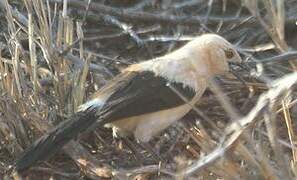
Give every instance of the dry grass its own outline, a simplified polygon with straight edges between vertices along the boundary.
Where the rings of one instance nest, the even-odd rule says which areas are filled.
[[[242,0],[160,1],[134,0],[88,1],[70,0],[32,0],[14,1],[0,0],[1,13],[0,60],[0,171],[2,179],[10,176],[10,167],[18,156],[38,137],[71,114],[95,91],[107,82],[121,68],[133,63],[163,54],[174,49],[195,36],[207,32],[217,32],[237,45],[239,51],[243,56],[250,72],[244,70],[236,69],[245,84],[232,77],[221,77],[219,81],[211,82],[211,87],[191,114],[170,128],[147,144],[139,144],[133,139],[114,139],[110,130],[99,127],[95,131],[84,134],[64,147],[63,152],[31,169],[22,175],[28,179],[80,179],[96,179],[100,177],[120,179],[130,178],[147,179],[192,179],[296,179],[297,174],[296,97],[294,85],[297,79],[296,69],[296,28],[295,24],[297,0]]]

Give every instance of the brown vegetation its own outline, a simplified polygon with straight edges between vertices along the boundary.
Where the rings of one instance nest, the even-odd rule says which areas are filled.
[[[109,0],[30,0],[16,1],[0,0],[1,15],[0,58],[0,173],[3,178],[9,178],[14,161],[35,139],[70,115],[95,91],[127,65],[164,54],[178,47],[199,34],[210,32],[218,33],[237,45],[237,49],[244,59],[247,70],[235,69],[241,81],[234,77],[220,77],[218,81],[211,83],[211,87],[191,114],[170,128],[147,144],[139,144],[132,138],[121,139],[113,138],[111,130],[100,127],[79,137],[67,145],[57,156],[30,169],[23,176],[29,179],[75,179],[122,178],[147,179],[197,178],[204,179],[295,179],[297,175],[296,118],[296,98],[294,85],[297,80],[296,67],[296,16],[297,0],[186,0]]]

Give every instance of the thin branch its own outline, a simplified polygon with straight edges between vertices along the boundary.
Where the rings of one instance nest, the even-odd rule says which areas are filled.
[[[67,60],[72,62],[73,63],[78,67],[81,69],[83,69],[85,66],[86,62],[79,58],[80,57],[75,56],[71,53],[70,52],[66,53],[62,52],[58,54],[64,57],[63,58]],[[107,75],[112,77],[113,75],[108,69],[103,66],[101,66],[96,64],[90,63],[89,66],[89,70],[95,72]],[[56,52],[61,52],[57,50],[56,50]]]
[[[136,12],[125,9],[115,8],[101,4],[97,3],[92,3],[91,7],[90,5],[90,10],[100,14],[116,16],[117,17],[132,21],[153,22],[165,23],[174,24],[186,24],[190,25],[192,24],[197,25],[201,25],[201,22],[207,19],[208,21],[219,22],[223,21],[227,23],[228,22],[239,22],[247,18],[245,17],[241,18],[230,16],[230,17],[208,16],[210,17],[202,16],[179,16],[171,15],[159,14],[155,14],[144,12]],[[73,0],[68,2],[70,6],[75,7],[80,9],[85,7],[87,2],[85,1]],[[62,0],[50,0],[50,2],[55,3],[62,3]]]
[[[224,137],[220,145],[209,154],[201,158],[183,171],[182,170],[182,174],[188,176],[195,172],[207,167],[213,163],[221,157],[228,151],[244,132],[248,128],[256,122],[260,118],[257,118],[261,113],[265,107],[271,103],[275,103],[275,99],[276,99],[283,93],[292,87],[297,81],[297,73],[292,73],[279,79],[272,82],[272,86],[270,90],[262,94],[259,98],[257,103],[249,113],[245,116],[231,123],[225,130],[226,135]]]
[[[255,61],[262,63],[270,63],[281,62],[285,62],[290,60],[294,60],[297,59],[297,51],[292,51],[290,52],[284,53],[277,56],[266,58],[265,59],[257,60]]]
[[[128,34],[139,46],[143,46],[144,44],[143,40],[138,36],[136,32],[132,30],[132,26],[129,26],[128,24],[121,22],[117,19],[114,17],[109,15],[105,15],[104,17],[103,15],[104,20],[118,27],[123,30],[123,33]]]

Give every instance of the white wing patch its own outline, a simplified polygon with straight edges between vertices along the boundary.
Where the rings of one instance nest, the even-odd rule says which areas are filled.
[[[83,111],[87,110],[85,109],[94,108],[100,108],[104,105],[105,101],[106,100],[102,100],[101,98],[97,98],[90,100],[83,104],[78,107],[78,112]]]

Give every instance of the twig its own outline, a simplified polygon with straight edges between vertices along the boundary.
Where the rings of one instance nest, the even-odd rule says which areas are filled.
[[[86,62],[80,59],[79,57],[75,56],[71,53],[70,52],[66,53],[65,53],[57,50],[55,51],[60,53],[58,54],[61,56],[63,56],[63,58],[70,61],[75,64],[75,65],[81,69],[83,69],[85,65]],[[113,75],[108,69],[103,66],[98,65],[96,64],[90,63],[89,66],[90,71],[91,71],[103,74],[110,76],[114,76]]]
[[[149,165],[145,166],[133,169],[122,170],[118,171],[114,171],[113,173],[115,176],[124,177],[122,176],[129,177],[130,177],[136,174],[147,173],[160,172],[174,177],[176,174],[166,169],[160,167],[160,165]]]
[[[152,35],[147,38],[143,40],[146,42],[152,42],[156,41],[163,42],[167,42],[178,41],[176,42],[188,41],[192,40],[196,37],[192,36],[177,36],[179,37],[171,36],[156,36]]]
[[[226,23],[239,23],[248,19],[256,17],[250,16],[235,17],[233,16],[208,16],[210,17],[202,16],[177,16],[173,15],[155,14],[144,12],[134,12],[128,9],[123,9],[115,8],[97,3],[93,2],[89,9],[90,11],[94,11],[99,17],[102,14],[106,14],[132,21],[154,22],[174,24],[196,25],[200,25],[202,21],[206,19],[209,21],[218,23],[222,21]],[[76,8],[85,9],[87,3],[86,1],[72,0],[68,2],[69,6],[78,7]],[[286,22],[293,22],[297,21],[295,16],[286,16]],[[62,3],[62,0],[48,0],[52,3]],[[2,6],[1,3],[2,0],[0,0],[0,6]]]
[[[106,14],[132,21],[153,22],[165,23],[174,24],[180,24],[197,25],[201,25],[201,21],[203,21],[206,19],[209,21],[218,22],[222,21],[227,22],[238,22],[244,19],[246,19],[246,17],[242,18],[234,17],[232,16],[228,17],[210,16],[212,17],[200,16],[179,16],[169,15],[159,14],[155,14],[144,12],[136,12],[123,9],[115,8],[97,3],[92,3],[92,6],[90,6],[90,10],[98,13],[106,15]],[[84,1],[73,0],[68,2],[70,7],[71,6],[79,8],[85,7],[85,6],[87,2],[85,1]],[[62,0],[50,0],[50,2],[55,3],[62,3]]]
[[[201,4],[201,3],[205,3],[201,0],[190,0],[186,1],[183,1],[176,3],[171,6],[169,10],[166,11],[168,11],[179,10],[183,8],[190,7]]]
[[[90,5],[92,0],[88,0],[88,1],[85,12],[84,17],[83,15],[82,25],[85,25],[87,16],[88,14]]]
[[[138,3],[132,7],[126,9],[126,10],[131,11],[136,11],[144,9],[143,8],[152,4],[152,1],[150,0],[144,0]]]
[[[65,177],[70,178],[79,178],[79,175],[81,174],[77,173],[68,173],[57,170],[56,170],[49,168],[39,167],[35,167],[31,169],[34,171],[39,171],[46,172],[50,174],[54,174]]]
[[[258,62],[263,63],[270,63],[281,62],[285,62],[290,60],[294,60],[297,59],[297,51],[289,51],[291,52],[284,53],[277,56],[267,58],[259,60],[255,60]]]
[[[203,157],[186,169],[181,173],[187,176],[199,170],[201,170],[209,165],[214,162],[221,157],[226,153],[244,132],[248,128],[257,121],[257,116],[262,112],[265,107],[271,103],[274,103],[276,98],[280,96],[281,94],[289,89],[296,83],[297,79],[297,73],[292,73],[279,79],[272,82],[272,86],[270,90],[264,93],[259,97],[258,101],[251,111],[245,116],[231,123],[225,130],[226,134],[221,143],[217,148],[207,155]]]
[[[103,17],[105,21],[109,22],[109,23],[113,24],[121,29],[122,29],[125,34],[129,34],[129,35],[139,46],[143,46],[144,44],[143,40],[140,39],[140,38],[135,31],[133,31],[131,26],[130,26],[125,23],[121,22],[114,17],[109,15],[104,15]]]

